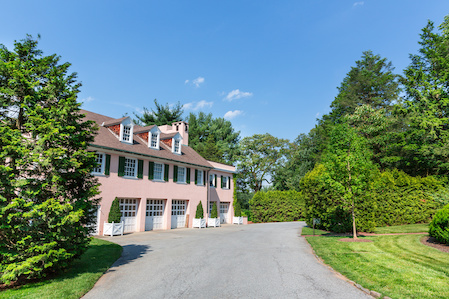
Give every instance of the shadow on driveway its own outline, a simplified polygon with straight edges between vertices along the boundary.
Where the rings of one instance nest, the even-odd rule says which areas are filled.
[[[148,245],[141,245],[129,244],[131,245],[126,245],[122,246],[123,248],[123,252],[121,256],[111,267],[107,272],[111,272],[115,271],[114,268],[127,264],[142,257],[147,253],[152,251]]]

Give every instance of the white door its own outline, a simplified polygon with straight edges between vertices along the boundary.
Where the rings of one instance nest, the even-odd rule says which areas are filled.
[[[171,228],[181,228],[185,227],[185,223],[186,217],[185,215],[186,211],[186,201],[184,200],[174,200],[172,201],[171,224]]]
[[[229,208],[229,203],[220,203],[220,221],[223,225],[223,223],[227,223],[228,212]]]
[[[164,200],[157,200],[147,199],[146,204],[146,211],[145,230],[151,230],[162,229],[163,227],[164,202]]]
[[[135,232],[136,230],[136,222],[137,224],[136,217],[138,204],[138,200],[136,199],[120,199],[120,210],[122,214],[121,221],[125,222],[124,223],[124,232]]]

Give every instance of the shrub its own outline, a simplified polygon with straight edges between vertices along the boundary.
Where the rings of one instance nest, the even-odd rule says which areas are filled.
[[[197,206],[195,218],[199,219],[204,217],[204,214],[203,207],[201,202],[201,200]]]
[[[257,192],[250,201],[250,207],[251,221],[256,222],[272,222],[293,221],[298,220],[302,217],[303,201],[300,193],[291,189],[290,191],[277,191]]]
[[[449,204],[443,208],[436,213],[431,222],[429,228],[429,232],[430,236],[434,237],[438,242],[442,243],[449,244]]]
[[[216,202],[214,202],[211,212],[211,216],[209,217],[213,218],[217,218],[218,216],[217,206]]]
[[[115,223],[120,223],[122,214],[120,210],[120,206],[119,199],[117,198],[115,198],[111,206],[108,217],[108,222],[110,223],[114,222]]]
[[[234,207],[234,216],[236,217],[240,217],[242,216],[240,203],[238,202],[237,201]]]

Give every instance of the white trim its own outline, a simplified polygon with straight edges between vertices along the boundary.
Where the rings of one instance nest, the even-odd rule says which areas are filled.
[[[159,150],[160,148],[160,139],[161,131],[157,128],[159,127],[155,126],[148,132],[148,146],[149,148]],[[154,133],[157,137],[156,146],[152,146],[152,136]]]
[[[153,170],[153,181],[164,181],[164,177],[165,165],[163,163],[153,162],[154,163]],[[161,165],[161,178],[157,178],[155,177],[156,171],[155,172],[156,168],[156,165]]]
[[[186,167],[178,166],[177,173],[177,183],[182,184],[186,184],[187,170],[187,168]],[[184,170],[184,174],[183,181],[180,180],[180,175],[179,177],[180,171],[180,169],[183,169]]]
[[[119,140],[124,143],[131,144],[133,144],[133,134],[134,123],[128,118],[127,118],[120,123],[120,133]],[[125,127],[129,127],[129,140],[124,140],[123,136]]]
[[[197,181],[197,185],[202,186],[204,186],[204,178],[205,172],[204,170],[196,169],[197,173],[197,177],[194,179]],[[200,172],[201,174],[201,180],[198,179],[198,176]]]
[[[137,178],[138,168],[138,159],[125,157],[124,166],[124,176],[122,177],[127,178]],[[134,162],[134,175],[132,176],[126,175],[126,162],[127,158],[129,160],[134,160],[135,164]]]
[[[96,155],[101,155],[101,163],[100,167],[96,167],[92,170],[91,174],[96,175],[104,176],[105,169],[106,157],[105,153],[101,152],[95,152]],[[95,170],[96,168],[100,168],[101,169],[100,172],[96,172]]]

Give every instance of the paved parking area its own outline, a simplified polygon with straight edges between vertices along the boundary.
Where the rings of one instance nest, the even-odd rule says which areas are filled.
[[[220,228],[194,229],[179,229],[167,231],[155,231],[129,234],[121,237],[105,238],[124,246],[123,255],[98,282],[95,286],[84,298],[258,298],[372,298],[339,277],[325,266],[318,262],[306,240],[298,235],[305,222],[254,224],[243,226],[227,225]]]

